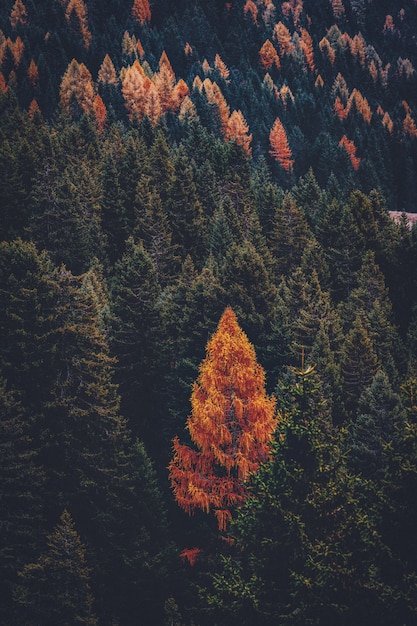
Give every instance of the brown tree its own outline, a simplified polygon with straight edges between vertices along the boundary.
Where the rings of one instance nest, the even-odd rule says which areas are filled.
[[[242,504],[247,494],[247,480],[269,456],[270,445],[277,422],[275,414],[275,399],[266,395],[265,388],[265,372],[257,362],[254,348],[239,325],[232,309],[228,306],[222,316],[217,329],[207,345],[206,357],[201,364],[199,376],[193,387],[191,398],[192,411],[187,421],[187,427],[196,449],[180,443],[177,436],[174,441],[174,456],[169,466],[171,483],[177,503],[190,515],[197,509],[207,512],[214,510],[220,530],[224,530],[231,515],[230,508]]]
[[[293,167],[294,161],[292,158],[292,153],[288,141],[286,131],[279,118],[276,119],[270,132],[269,139],[271,149],[269,152],[279,163],[286,172],[291,172]]]

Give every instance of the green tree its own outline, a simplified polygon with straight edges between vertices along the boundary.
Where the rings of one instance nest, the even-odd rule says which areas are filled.
[[[286,381],[282,379],[277,390],[279,417],[273,456],[253,478],[248,499],[239,510],[236,519],[231,525],[230,534],[235,540],[231,555],[222,557],[219,567],[212,575],[212,586],[207,593],[207,601],[214,610],[215,619],[245,626],[281,624],[366,624],[371,610],[377,615],[377,587],[373,583],[372,543],[369,539],[372,528],[372,521],[361,506],[355,484],[346,470],[338,436],[331,426],[329,413],[313,368],[289,371]]]
[[[14,398],[13,393],[7,390],[6,382],[2,379],[0,383],[0,497],[2,504],[0,515],[0,526],[2,539],[0,547],[0,576],[2,581],[3,593],[0,615],[1,622],[5,624],[17,623],[19,619],[19,612],[13,602],[13,592],[18,580],[18,572],[24,564],[34,558],[40,546],[45,523],[42,514],[43,472],[29,434],[28,420],[23,419],[23,411]]]
[[[360,313],[358,313],[353,324],[342,345],[341,368],[342,384],[345,404],[348,414],[352,415],[356,409],[359,398],[363,391],[371,384],[372,380],[380,366],[373,345],[366,328],[361,320]]]
[[[154,265],[149,255],[144,249],[142,242],[135,243],[131,237],[127,242],[126,251],[116,265],[112,283],[111,295],[112,307],[112,337],[111,341],[113,352],[117,357],[116,372],[121,398],[121,407],[123,415],[128,419],[131,426],[144,440],[148,441],[152,431],[155,414],[155,405],[158,394],[158,382],[163,371],[167,366],[167,355],[164,341],[160,300],[161,290]]]
[[[20,584],[17,590],[16,597],[17,602],[21,605],[26,624],[34,624],[41,623],[47,626],[53,626],[58,623],[64,626],[74,626],[78,624],[93,626],[97,624],[97,620],[93,612],[93,600],[89,584],[90,570],[86,561],[85,549],[76,530],[71,516],[68,511],[64,510],[57,525],[47,539],[47,547],[45,551],[36,562],[26,564],[20,573]]]

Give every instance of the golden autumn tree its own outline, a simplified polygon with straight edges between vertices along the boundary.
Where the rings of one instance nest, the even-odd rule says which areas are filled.
[[[106,54],[98,72],[98,82],[104,84],[118,86],[118,80],[115,68],[110,56]]]
[[[252,140],[252,134],[249,133],[249,127],[241,111],[239,110],[234,110],[229,118],[227,130],[225,135],[227,139],[236,141],[236,143],[242,146],[246,153],[250,156],[251,154],[251,149],[250,145]]]
[[[88,114],[94,112],[94,106],[95,92],[91,74],[84,63],[78,63],[74,58],[70,63],[62,79],[60,87],[60,102],[64,109],[69,113],[74,113],[74,106],[78,105],[83,112]]]
[[[231,515],[231,508],[242,504],[247,494],[247,480],[270,455],[270,446],[277,421],[275,413],[275,399],[265,393],[265,372],[257,362],[254,348],[239,325],[235,313],[228,306],[222,316],[215,332],[207,345],[205,358],[201,364],[198,378],[194,384],[191,397],[191,413],[187,421],[187,427],[196,449],[180,443],[177,436],[174,441],[174,455],[169,467],[171,485],[177,502],[182,509],[191,514],[200,509],[207,513],[213,510],[217,519],[219,529],[224,530]]]
[[[145,114],[145,112],[147,95],[152,85],[150,78],[146,76],[144,71],[137,59],[133,64],[134,65],[128,67],[125,72],[122,79],[122,93],[129,117],[132,121],[136,117],[140,122]]]
[[[293,167],[294,161],[292,158],[292,153],[288,141],[285,129],[280,119],[277,117],[270,132],[269,139],[271,148],[269,152],[279,163],[286,172],[291,172]]]

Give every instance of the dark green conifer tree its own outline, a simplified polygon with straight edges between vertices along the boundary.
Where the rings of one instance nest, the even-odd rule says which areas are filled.
[[[20,573],[20,584],[16,592],[16,600],[21,606],[22,621],[27,624],[34,624],[41,623],[47,626],[54,626],[59,623],[65,626],[72,626],[76,624],[81,624],[85,626],[96,626],[97,620],[93,611],[93,600],[90,588],[89,579],[91,571],[86,562],[85,548],[75,528],[74,523],[68,511],[64,510],[57,525],[47,539],[47,547],[35,562],[26,564]]]
[[[1,543],[0,548],[0,575],[2,582],[2,600],[0,610],[0,619],[3,624],[19,623],[19,610],[13,602],[13,592],[18,580],[18,572],[24,564],[35,558],[41,544],[45,523],[42,512],[43,472],[29,434],[30,430],[28,420],[23,419],[23,410],[8,389],[3,378],[0,382],[0,499],[2,503],[0,514]]]
[[[168,358],[163,333],[161,304],[160,300],[161,290],[154,265],[148,253],[144,248],[142,242],[135,243],[131,237],[127,242],[126,251],[116,266],[111,285],[112,317],[111,343],[113,352],[117,356],[116,371],[116,379],[119,384],[122,413],[129,421],[131,427],[145,442],[149,442],[154,425],[160,378],[168,366]]]
[[[293,370],[277,387],[279,419],[272,459],[253,477],[250,496],[238,511],[237,518],[231,525],[230,535],[234,538],[232,553],[224,556],[212,576],[213,585],[208,594],[208,601],[214,609],[214,620],[249,626],[280,624],[367,624],[370,609],[373,615],[379,614],[377,587],[374,583],[372,552],[372,521],[361,506],[355,484],[345,467],[338,435],[332,428],[329,412],[313,368]]]

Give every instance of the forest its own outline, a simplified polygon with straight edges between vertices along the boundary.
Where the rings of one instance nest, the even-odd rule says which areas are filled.
[[[0,7],[0,620],[1,626],[414,626],[417,622],[417,288],[417,194],[417,0],[3,0]]]

